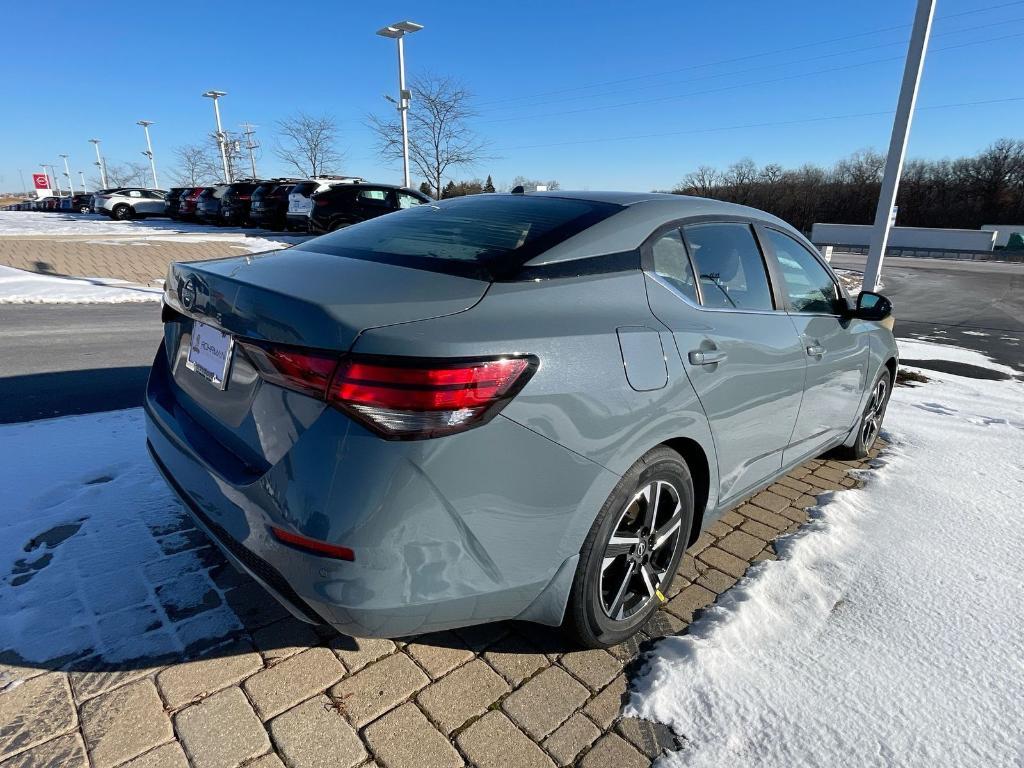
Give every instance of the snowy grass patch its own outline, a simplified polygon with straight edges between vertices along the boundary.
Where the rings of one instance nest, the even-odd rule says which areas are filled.
[[[39,274],[0,265],[0,304],[54,303],[98,303],[109,304],[160,301],[163,289],[140,285],[112,278],[88,277],[76,278]]]

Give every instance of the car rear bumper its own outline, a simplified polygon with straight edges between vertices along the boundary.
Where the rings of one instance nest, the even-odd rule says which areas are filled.
[[[523,618],[550,624],[560,623],[577,553],[596,513],[619,477],[500,415],[484,427],[436,440],[396,442],[381,440],[335,409],[326,408],[276,463],[263,473],[218,472],[208,456],[224,449],[176,403],[176,387],[161,347],[148,384],[145,406],[149,447],[158,468],[192,514],[236,564],[255,578],[300,619],[325,622],[348,635],[393,637],[503,619]],[[354,562],[323,557],[282,544],[271,534],[270,525],[354,550]]]

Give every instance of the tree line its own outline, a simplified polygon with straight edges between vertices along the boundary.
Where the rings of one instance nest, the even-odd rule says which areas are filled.
[[[874,219],[886,157],[874,150],[860,150],[828,167],[808,163],[792,170],[773,163],[759,167],[747,157],[722,170],[703,165],[687,175],[671,192],[712,198],[756,207],[774,214],[807,232],[815,222],[870,224]],[[973,156],[934,160],[914,159],[905,163],[897,199],[899,226],[935,227],[976,229],[985,224],[1024,222],[1024,140],[1002,138]]]

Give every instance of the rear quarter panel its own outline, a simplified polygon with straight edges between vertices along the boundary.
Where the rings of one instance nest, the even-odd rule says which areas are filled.
[[[436,357],[461,357],[502,354],[536,354],[541,366],[524,388],[501,414],[620,476],[650,448],[682,436],[698,443],[706,455],[711,475],[709,509],[714,507],[718,482],[714,450],[708,423],[676,354],[664,354],[668,382],[658,390],[636,391],[627,381],[617,329],[623,327],[647,327],[660,332],[664,351],[675,351],[671,336],[650,312],[640,270],[621,273],[530,282],[494,283],[480,303],[468,311],[450,317],[367,330],[357,340],[352,350],[360,353]]]

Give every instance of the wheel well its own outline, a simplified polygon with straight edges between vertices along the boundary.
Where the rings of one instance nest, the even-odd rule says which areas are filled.
[[[710,490],[710,476],[708,460],[703,448],[695,441],[689,438],[679,437],[663,443],[684,457],[690,471],[694,488],[694,516],[693,525],[688,542],[688,546],[692,544],[700,534],[704,514]]]
[[[885,366],[889,369],[891,378],[891,382],[895,382],[897,371],[897,363],[895,358],[890,358],[885,361]]]

